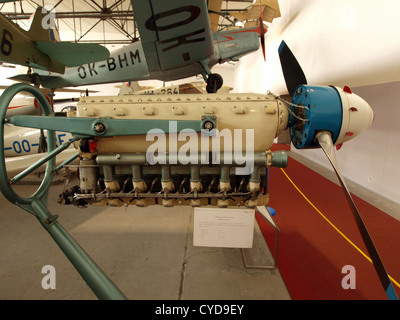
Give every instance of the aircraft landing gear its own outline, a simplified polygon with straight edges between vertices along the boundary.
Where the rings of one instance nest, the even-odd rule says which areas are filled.
[[[215,93],[222,87],[223,83],[223,79],[221,75],[215,73],[208,75],[207,82],[206,91],[209,93]]]
[[[216,73],[211,73],[211,71],[209,67],[209,63],[210,59],[206,59],[206,60],[199,61],[199,62],[203,69],[202,75],[207,84],[206,89],[207,93],[215,93],[221,88],[223,84],[223,80],[222,76]]]
[[[39,74],[33,72],[31,67],[29,67],[28,70],[27,75],[28,75],[30,79],[30,83],[34,85],[34,86],[39,88],[42,82]]]

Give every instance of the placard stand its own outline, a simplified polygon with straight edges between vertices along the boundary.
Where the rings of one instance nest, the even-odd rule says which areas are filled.
[[[256,212],[267,222],[272,226],[275,231],[275,250],[273,260],[273,265],[259,264],[260,265],[255,264],[254,260],[251,253],[252,249],[248,249],[242,248],[241,250],[244,263],[246,268],[261,269],[276,269],[277,264],[278,252],[278,238],[280,230],[269,211],[268,211],[267,207],[263,206],[256,207]]]

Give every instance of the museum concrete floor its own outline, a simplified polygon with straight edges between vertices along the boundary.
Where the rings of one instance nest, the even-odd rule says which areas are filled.
[[[127,208],[93,207],[82,209],[72,206],[62,206],[57,203],[58,196],[63,188],[63,184],[55,184],[50,188],[49,207],[50,213],[59,215],[58,221],[75,239],[130,300],[288,300],[293,299],[279,269],[246,268],[241,249],[195,247],[193,243],[193,209],[186,207],[163,208],[154,206],[140,209],[133,206]],[[0,300],[84,300],[97,299],[81,277],[48,234],[34,217],[0,197]],[[246,252],[260,265],[273,265],[273,256],[264,239],[258,223],[255,223],[254,247]],[[55,266],[56,273],[56,289],[43,290],[41,283],[43,278],[42,268],[47,265]],[[399,207],[369,193],[366,197],[375,205],[398,219]],[[21,194],[28,195],[38,187],[34,185],[19,185],[14,188]],[[325,174],[329,178],[332,172],[319,170],[320,174]],[[365,191],[354,188],[361,197]],[[297,159],[311,165],[294,155],[290,155]],[[302,264],[307,265],[307,260],[302,260]],[[280,250],[278,246],[278,268]]]
[[[193,208],[187,207],[166,208],[153,206],[145,208],[138,208],[131,206],[127,208],[93,207],[82,209],[72,206],[62,206],[57,203],[58,196],[63,188],[62,184],[51,186],[48,206],[50,213],[59,215],[58,221],[74,238],[129,299],[162,300],[224,299],[235,300],[260,299],[291,299],[278,270],[245,268],[241,249],[196,247],[192,245]],[[35,217],[8,202],[1,195],[0,200],[0,253],[0,299],[26,300],[37,299],[87,300],[97,298]],[[254,247],[248,252],[259,265],[273,265],[273,258],[257,225],[255,225]],[[42,268],[47,265],[54,266],[56,273],[56,289],[43,290],[41,283],[43,278]],[[22,185],[14,188],[20,195],[27,195],[35,190],[37,186]]]

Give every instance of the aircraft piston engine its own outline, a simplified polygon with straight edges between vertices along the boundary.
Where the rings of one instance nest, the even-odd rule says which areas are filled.
[[[80,184],[73,191],[62,195],[76,205],[84,207],[88,204],[117,206],[128,205],[145,206],[157,204],[168,207],[176,205],[207,206],[225,207],[234,205],[251,207],[268,204],[268,195],[265,187],[268,166],[287,167],[287,155],[285,151],[269,152],[275,138],[286,129],[289,109],[272,95],[240,94],[208,94],[210,95],[161,96],[82,97],[75,112],[69,116],[80,118],[93,118],[94,122],[92,126],[93,137],[85,137],[76,142],[75,146],[79,151],[79,172]],[[129,120],[124,128],[124,121],[118,122],[119,126],[113,127],[113,120]]]

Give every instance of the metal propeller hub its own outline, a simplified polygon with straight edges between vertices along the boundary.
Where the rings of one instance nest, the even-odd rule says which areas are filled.
[[[336,141],[340,133],[342,122],[342,104],[340,96],[336,89],[332,87],[312,86],[299,86],[296,90],[292,100],[291,113],[289,120],[291,124],[290,130],[292,142],[297,149],[310,148],[314,148],[319,147],[318,143],[314,141],[315,134],[319,131],[324,130],[331,132],[334,141]]]

